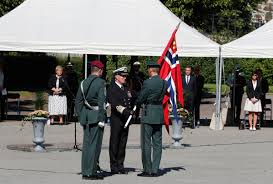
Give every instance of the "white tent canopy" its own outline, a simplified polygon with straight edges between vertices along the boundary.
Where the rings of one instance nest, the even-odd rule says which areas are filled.
[[[227,58],[273,58],[273,43],[272,45],[273,37],[273,21],[270,21],[261,27],[250,33],[236,40],[226,44],[222,46],[222,57]]]
[[[136,55],[157,56],[161,55],[172,33],[180,20],[173,14],[158,0],[27,0],[11,12],[0,18],[0,51],[20,51],[43,52],[91,54],[128,55]],[[182,22],[177,33],[178,52],[180,56],[201,57],[219,57],[219,45]]]

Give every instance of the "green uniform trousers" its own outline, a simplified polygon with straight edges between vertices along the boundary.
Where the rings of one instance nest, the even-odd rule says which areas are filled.
[[[162,151],[162,125],[154,124],[142,124],[141,131],[141,141],[142,157],[143,171],[149,173],[158,173],[158,171],[161,159]],[[151,154],[153,150],[153,157]]]
[[[91,124],[87,125],[84,125],[83,128],[84,135],[83,138],[82,159],[82,175],[88,175],[86,176],[98,174],[97,173],[97,165],[99,158],[101,150],[102,141],[103,137],[103,129],[101,128],[96,124]]]

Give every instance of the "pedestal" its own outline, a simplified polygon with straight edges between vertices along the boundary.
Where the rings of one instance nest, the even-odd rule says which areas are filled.
[[[33,118],[32,122],[33,124],[33,132],[34,134],[33,143],[35,143],[35,145],[34,150],[38,152],[44,152],[46,151],[44,146],[43,144],[45,140],[44,139],[44,128],[47,121],[47,119],[46,118],[42,118],[38,117],[40,118],[36,117],[38,118]]]
[[[172,145],[170,145],[170,148],[175,149],[181,149],[185,147],[181,144],[180,140],[182,139],[182,127],[183,123],[185,120],[184,118],[180,117],[178,117],[178,121],[172,116],[170,116],[172,124],[172,138],[174,141]]]

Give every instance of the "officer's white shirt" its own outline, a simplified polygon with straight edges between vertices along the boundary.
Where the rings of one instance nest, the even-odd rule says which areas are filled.
[[[115,83],[121,88],[124,86],[115,81]]]

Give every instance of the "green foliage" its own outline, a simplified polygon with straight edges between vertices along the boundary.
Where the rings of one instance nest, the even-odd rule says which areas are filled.
[[[35,108],[37,110],[43,110],[44,108],[44,106],[46,103],[47,102],[44,95],[45,95],[44,92],[40,91],[38,92],[36,92]]]
[[[22,3],[25,0],[1,0],[0,5],[0,17],[7,13]]]
[[[107,76],[106,78],[108,82],[111,81],[113,75],[113,71],[117,68],[124,66],[127,66],[130,72],[132,64],[134,61],[132,57],[130,56],[115,56],[114,60],[113,57],[114,56],[108,56],[106,57],[107,61]],[[148,76],[148,75],[146,71],[147,67],[146,65],[147,61],[154,60],[152,61],[157,61],[158,59],[158,57],[152,57],[140,56],[136,58],[135,59],[141,63],[141,71],[143,71],[147,78]]]
[[[216,58],[179,58],[180,60],[181,70],[182,74],[184,73],[184,69],[186,66],[190,66],[193,67],[198,65],[199,67],[200,65],[201,73],[205,78],[205,83],[215,83],[215,63]]]
[[[258,68],[260,68],[263,70],[264,76],[269,78],[268,79],[270,85],[273,82],[272,77],[268,77],[268,76],[272,75],[273,67],[273,59],[225,59],[224,61],[225,65],[224,72],[225,79],[227,79],[228,75],[233,71],[236,64],[239,64],[241,67],[241,69],[247,79],[248,79],[252,71]],[[215,62],[216,58],[179,58],[181,67],[182,75],[184,72],[184,68],[189,65],[193,67],[198,65],[200,66],[202,75],[205,77],[205,83],[215,83]],[[107,64],[107,74],[106,78],[109,83],[113,75],[113,71],[117,68],[115,67],[127,66],[130,72],[132,60],[130,56],[116,56],[114,60],[112,56],[106,56]],[[83,63],[83,58],[79,56],[71,56],[71,61],[74,65],[73,67],[78,74],[80,80],[82,75]],[[146,62],[150,60],[157,61],[159,57],[147,57],[141,56],[136,59],[142,63],[141,67],[141,71],[148,77],[147,71]],[[58,64],[63,65],[66,61],[68,57],[57,57]],[[209,91],[216,91],[209,87]]]
[[[81,80],[83,76],[83,57],[75,55],[71,55],[73,56],[70,56],[70,61],[73,65],[73,68],[74,70],[77,74],[78,79]],[[67,62],[68,58],[65,54],[65,56],[56,56],[56,58],[57,64],[63,66],[64,68]],[[54,72],[53,70],[52,72]]]
[[[207,83],[204,85],[203,92],[210,93],[216,93],[216,84],[214,83]],[[222,94],[227,94],[229,91],[230,90],[228,86],[226,85],[222,85]]]
[[[194,27],[202,32],[210,33],[211,37],[220,43],[225,43],[236,37],[242,36],[246,33],[250,32],[253,28],[251,21],[252,11],[256,8],[257,4],[265,0],[201,0],[161,0],[173,13],[180,17],[188,24]]]
[[[273,83],[273,77],[272,79],[273,73],[272,74],[273,68],[273,60],[271,59],[226,59],[224,60],[225,64],[225,76],[227,79],[228,74],[233,72],[231,71],[233,71],[236,64],[239,64],[241,68],[242,73],[243,72],[246,79],[250,79],[250,76],[253,71],[259,68],[262,69],[264,77],[267,78],[268,81],[270,85]]]

